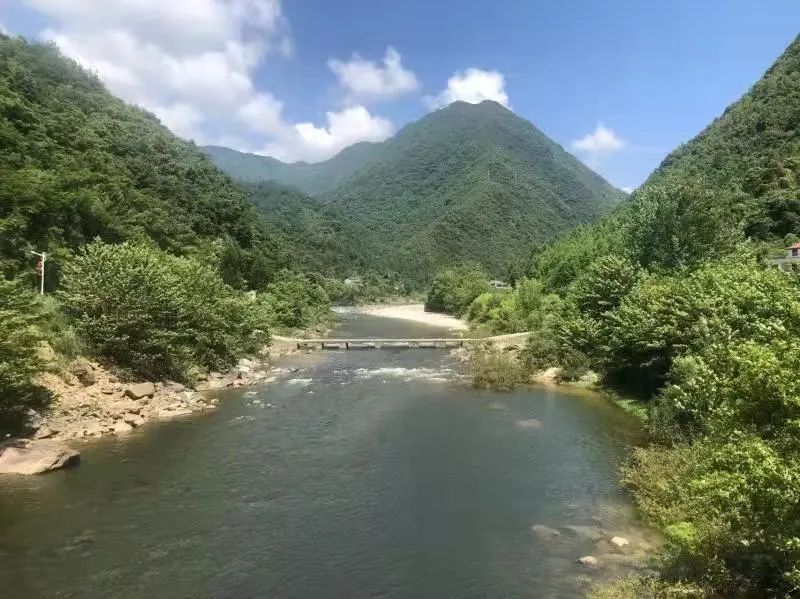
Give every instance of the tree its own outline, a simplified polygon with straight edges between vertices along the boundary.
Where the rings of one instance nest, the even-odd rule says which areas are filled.
[[[38,297],[17,282],[0,279],[0,434],[16,432],[24,425],[29,409],[38,410],[46,406],[51,397],[47,391],[34,383],[33,379],[40,369],[40,362],[37,356],[37,351],[42,339],[36,327],[41,317],[41,312]]]

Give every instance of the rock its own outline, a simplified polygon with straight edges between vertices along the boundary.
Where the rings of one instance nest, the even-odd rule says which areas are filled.
[[[79,381],[84,387],[87,387],[95,384],[96,380],[93,368],[90,363],[84,360],[77,361],[71,366],[70,371]]]
[[[114,388],[109,386],[102,386],[100,390],[102,394],[107,395],[113,395],[115,392]]]
[[[28,409],[26,412],[26,425],[33,431],[37,431],[42,425],[42,419],[38,412],[32,409]]]
[[[249,391],[244,394],[247,397],[254,397],[258,395],[258,392],[254,391]]]
[[[79,453],[57,442],[45,440],[13,442],[0,448],[0,474],[22,474],[27,475],[38,474],[63,467],[76,464],[79,460]]]
[[[102,436],[106,429],[98,422],[92,422],[83,428],[82,436],[87,437],[97,437]]]
[[[155,393],[155,385],[151,382],[145,382],[130,386],[126,389],[125,394],[132,399],[139,399],[145,397],[152,397]]]
[[[176,393],[180,393],[186,390],[186,386],[180,383],[172,381],[169,381],[164,384],[165,389]]]
[[[135,428],[141,426],[146,422],[144,418],[138,414],[132,413],[127,413],[123,415],[122,420],[125,423]]]
[[[134,427],[127,423],[122,420],[115,422],[112,426],[112,431],[116,434],[123,434],[132,431]]]
[[[627,538],[619,536],[615,536],[610,539],[611,544],[615,546],[619,549],[622,549],[631,544]]]
[[[106,412],[114,418],[117,418],[128,412],[133,413],[137,413],[141,410],[141,406],[135,402],[130,400],[120,400],[122,401],[117,401],[110,404],[106,407]]]
[[[547,526],[545,525],[537,524],[532,526],[531,527],[531,531],[538,536],[542,538],[553,538],[561,535],[560,531],[556,529]]]
[[[192,410],[185,408],[179,408],[173,410],[167,409],[163,409],[158,411],[158,417],[167,419],[170,418],[178,417],[193,414]]]
[[[217,405],[219,403],[219,399],[217,398],[212,398],[208,400],[209,404],[213,405]]]
[[[210,378],[217,379],[222,379],[224,375],[222,373],[218,372],[213,372],[209,373]]]
[[[243,367],[252,368],[255,364],[253,360],[247,358],[243,358],[239,360],[238,365],[241,369]]]
[[[48,427],[49,426],[44,425],[37,430],[34,436],[35,439],[47,439],[57,434],[57,432]]]
[[[576,561],[582,565],[590,567],[594,567],[598,566],[599,562],[596,558],[590,555],[581,557]]]
[[[581,525],[571,525],[571,526],[562,527],[567,531],[582,539],[590,540],[595,542],[607,536],[607,532],[598,527]]]

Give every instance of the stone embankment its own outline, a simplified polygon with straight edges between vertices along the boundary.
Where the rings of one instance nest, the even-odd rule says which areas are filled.
[[[213,372],[203,377],[192,389],[176,381],[125,383],[96,363],[83,360],[73,364],[69,371],[60,375],[50,374],[43,375],[39,382],[52,391],[56,399],[46,414],[31,412],[28,420],[31,439],[10,439],[0,444],[0,473],[35,474],[74,464],[78,461],[78,452],[66,445],[107,435],[123,435],[151,421],[174,418],[214,409],[219,401],[206,393],[216,389],[233,388],[274,381],[267,363],[261,360],[243,358],[235,367],[224,373]]]

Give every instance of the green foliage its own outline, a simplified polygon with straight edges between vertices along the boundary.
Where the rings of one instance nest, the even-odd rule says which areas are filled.
[[[27,410],[43,408],[51,398],[48,392],[34,384],[33,379],[40,369],[37,350],[42,340],[37,328],[41,318],[41,307],[36,296],[18,283],[0,279],[0,438],[6,433],[15,432],[25,423]]]
[[[558,306],[559,298],[555,295],[546,293],[542,284],[536,279],[522,278],[514,289],[488,292],[480,295],[472,302],[466,314],[466,318],[470,323],[484,325],[494,334],[498,334],[533,331],[538,331],[545,327],[546,321]]]
[[[436,274],[429,289],[425,303],[425,310],[443,312],[459,316],[466,312],[472,302],[480,295],[488,291],[489,287],[488,276],[477,266],[464,266],[463,267],[446,269]]]
[[[396,136],[382,143],[358,145],[348,148],[332,159],[319,164],[284,164],[269,158],[240,154],[221,148],[206,148],[218,165],[234,177],[250,181],[268,179],[294,186],[316,195],[327,211],[356,233],[354,248],[366,269],[397,272],[418,285],[427,284],[434,272],[471,259],[492,273],[500,276],[520,247],[547,241],[577,224],[590,222],[607,212],[625,196],[529,123],[496,103],[487,101],[476,105],[457,102],[403,128]]]
[[[523,372],[516,358],[511,352],[491,348],[477,347],[473,349],[470,361],[470,373],[473,386],[480,389],[489,389],[499,391],[510,391],[523,381]]]
[[[678,273],[673,276],[651,275],[641,280],[624,299],[618,309],[609,312],[603,319],[599,361],[611,382],[625,386],[635,383],[641,392],[651,394],[662,385],[674,359],[679,356],[700,351],[711,344],[750,339],[763,342],[772,339],[800,334],[800,290],[793,279],[773,269],[767,269],[752,262],[738,263],[732,260],[720,263],[710,263],[689,274]]]
[[[672,177],[689,178],[702,177],[705,185],[719,195],[744,192],[749,210],[747,233],[761,238],[782,237],[788,233],[800,233],[798,199],[800,188],[800,106],[796,99],[800,96],[800,38],[797,38],[758,82],[738,101],[727,108],[725,112],[696,137],[670,154],[648,180],[645,186]],[[714,210],[714,206],[708,205],[708,210]]]
[[[345,279],[328,278],[323,283],[332,303],[347,306],[385,302],[407,297],[412,293],[405,284],[397,275],[381,275],[373,271],[368,271],[362,276],[349,277]]]
[[[646,268],[678,268],[695,266],[704,260],[731,255],[743,239],[738,221],[733,198],[728,195],[709,191],[698,182],[687,183],[677,180],[644,187],[636,193],[625,215],[624,245],[634,262]]]
[[[162,249],[181,255],[203,253],[218,239],[226,249],[223,273],[228,283],[256,288],[268,283],[277,270],[296,261],[294,248],[270,231],[232,182],[212,165],[194,145],[178,139],[149,114],[109,95],[96,77],[62,56],[54,46],[30,44],[21,39],[0,36],[0,185],[0,270],[11,276],[23,273],[32,280],[32,263],[26,250],[33,248],[50,253],[48,277],[51,290],[57,284],[60,270],[79,247],[98,236],[108,242],[149,238]]]
[[[275,326],[288,330],[309,328],[318,324],[326,318],[330,311],[330,300],[320,281],[311,276],[283,270],[266,289],[263,300],[270,310]]]
[[[789,596],[800,580],[800,479],[796,452],[787,453],[784,449],[755,435],[732,431],[723,437],[711,436],[690,445],[680,445],[670,449],[654,448],[637,450],[634,462],[626,469],[625,476],[646,516],[663,527],[667,538],[662,575],[668,580],[693,580],[719,597]]]
[[[213,268],[194,259],[175,257],[148,246],[131,244],[112,245],[97,241],[84,247],[64,269],[62,290],[59,295],[67,311],[75,320],[77,328],[96,354],[136,375],[149,378],[170,377],[187,380],[195,369],[221,369],[231,365],[240,355],[261,350],[268,341],[271,312],[268,306],[226,285]]]

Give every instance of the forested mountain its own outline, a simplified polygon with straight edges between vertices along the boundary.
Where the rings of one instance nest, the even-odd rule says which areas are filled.
[[[368,258],[379,269],[398,271],[415,280],[425,280],[441,266],[471,260],[500,275],[521,246],[545,242],[577,224],[591,222],[612,209],[625,196],[532,125],[496,102],[486,101],[478,105],[457,102],[403,128],[396,136],[382,143],[354,145],[325,163],[287,165],[269,158],[241,154],[218,148],[206,148],[217,164],[235,178],[267,177],[308,190],[322,203],[348,221],[351,229],[363,231],[363,243],[372,248]]]
[[[346,148],[332,158],[324,162],[311,164],[302,162],[288,164],[271,157],[245,153],[219,146],[206,146],[202,148],[215,164],[237,181],[248,182],[272,181],[297,188],[305,193],[322,198],[328,192],[332,191],[340,183],[374,159],[374,144],[367,142],[361,142]]]
[[[364,235],[336,210],[322,206],[316,199],[295,188],[271,181],[256,183],[241,183],[242,189],[264,219],[291,240],[299,260],[308,270],[328,274],[346,274],[365,271],[369,265],[363,258],[371,253],[364,244]]]
[[[529,123],[495,102],[485,101],[476,105],[458,101],[404,128],[396,136],[375,148],[381,158],[353,175],[332,193],[331,203],[369,230],[375,239],[380,239],[385,260],[403,273],[430,273],[442,266],[468,260],[476,261],[493,272],[501,272],[522,245],[550,240],[562,231],[602,216],[625,196]]]
[[[800,101],[800,37],[798,37],[755,85],[739,100],[730,106],[699,135],[670,154],[650,177],[647,183],[654,183],[670,176],[703,178],[708,187],[719,191],[742,192],[742,201],[749,200],[748,233],[758,237],[783,236],[789,233],[800,233]]]
[[[8,276],[32,271],[30,248],[51,254],[50,273],[54,275],[78,247],[97,237],[110,242],[145,239],[174,254],[216,255],[226,280],[238,286],[259,287],[270,281],[276,270],[299,262],[291,241],[260,218],[241,190],[191,143],[184,142],[168,131],[153,116],[110,95],[97,78],[63,56],[53,47],[0,36],[0,167],[0,269]],[[51,276],[50,283],[57,284],[57,276]]]

